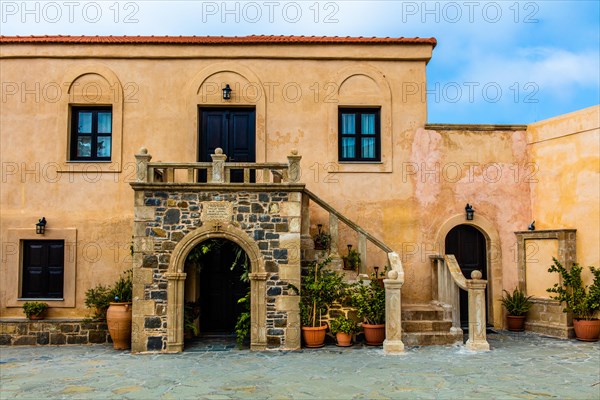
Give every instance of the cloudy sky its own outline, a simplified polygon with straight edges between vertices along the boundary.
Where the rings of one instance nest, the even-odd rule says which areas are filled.
[[[543,1],[327,1],[303,0],[227,1],[60,1],[0,1],[2,16],[0,28],[2,35],[209,35],[228,36],[257,34],[278,35],[378,36],[435,37],[439,41],[428,67],[428,87],[429,123],[507,123],[526,124],[600,103],[600,4],[597,0]]]

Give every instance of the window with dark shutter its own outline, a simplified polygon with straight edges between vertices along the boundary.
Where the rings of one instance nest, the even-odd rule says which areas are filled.
[[[23,243],[23,251],[22,285],[21,298],[33,298],[58,299],[63,298],[64,274],[64,240],[25,240]]]

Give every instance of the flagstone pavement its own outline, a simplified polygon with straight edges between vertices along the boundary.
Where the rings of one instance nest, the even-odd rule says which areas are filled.
[[[408,347],[402,355],[385,355],[381,349],[357,345],[351,348],[329,346],[319,349],[288,352],[253,352],[235,349],[232,344],[216,342],[199,342],[181,354],[159,354],[133,355],[126,351],[115,351],[109,345],[53,346],[0,346],[0,399],[287,399],[581,399],[600,400],[600,344],[548,338],[526,333],[499,332],[487,335],[492,349],[488,352],[469,352],[462,346]]]

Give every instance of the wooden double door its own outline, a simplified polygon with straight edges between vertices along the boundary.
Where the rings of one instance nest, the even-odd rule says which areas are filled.
[[[200,108],[199,113],[199,162],[212,162],[211,154],[214,154],[216,148],[221,148],[228,157],[227,162],[256,162],[255,139],[255,110],[251,108]],[[243,182],[243,170],[234,170],[231,174],[231,182]],[[206,174],[200,177],[200,181],[206,181]]]

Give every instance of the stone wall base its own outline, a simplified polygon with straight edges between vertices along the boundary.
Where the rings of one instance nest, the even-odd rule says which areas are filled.
[[[0,321],[0,345],[64,345],[93,344],[112,343],[107,326],[105,322],[88,321],[79,319],[42,320],[36,321],[32,321],[25,319],[4,319]]]
[[[553,324],[538,322],[529,322],[525,321],[525,330],[528,331],[541,334],[547,336],[565,339],[573,338],[575,337],[574,330],[573,326],[562,326]]]

